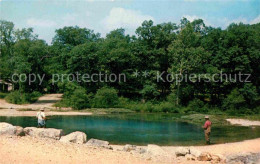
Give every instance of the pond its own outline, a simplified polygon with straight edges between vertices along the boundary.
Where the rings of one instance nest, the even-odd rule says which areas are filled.
[[[109,141],[112,144],[128,144],[145,145],[149,144],[166,145],[200,145],[204,144],[204,136],[203,129],[197,125],[188,123],[175,121],[174,116],[166,114],[162,115],[154,114],[116,114],[114,115],[104,115],[82,116],[51,116],[47,121],[47,127],[54,128],[63,129],[66,134],[76,131],[81,131],[87,133],[88,139],[93,138]],[[214,143],[221,143],[238,141],[260,137],[260,127],[250,128],[252,127],[226,126],[220,126],[216,127],[212,127],[211,141]],[[6,122],[24,127],[37,126],[37,121],[35,117],[0,117],[0,122]]]

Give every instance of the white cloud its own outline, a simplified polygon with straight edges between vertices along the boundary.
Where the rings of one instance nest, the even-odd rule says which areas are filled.
[[[250,20],[250,24],[256,24],[260,22],[260,15],[257,16],[259,17],[257,17],[251,21]]]
[[[193,21],[196,19],[202,19],[207,26],[218,27],[226,28],[227,27],[232,23],[236,23],[237,24],[241,22],[245,24],[255,24],[260,22],[260,15],[258,15],[255,19],[251,20],[248,19],[244,17],[238,17],[235,19],[229,19],[225,17],[226,18],[220,18],[204,17],[200,17],[196,15],[184,15],[182,16],[188,19],[188,20],[192,22]],[[212,23],[213,22],[215,23]]]
[[[48,20],[31,18],[29,19],[28,19],[26,23],[28,23],[26,24],[32,27],[46,27],[44,28],[49,27],[53,27],[57,25],[56,22],[52,21],[53,20]]]
[[[143,21],[148,20],[153,20],[154,22],[154,18],[153,17],[148,15],[144,15],[139,11],[132,10],[121,8],[112,8],[110,11],[109,15],[102,20],[101,23],[104,27],[106,31],[110,31],[115,29],[118,28],[125,28],[127,32],[133,33],[136,28],[141,25]]]
[[[182,16],[186,18],[191,22],[197,19],[202,19],[206,26],[215,26],[210,22],[209,22],[207,18],[203,17],[200,17],[196,15],[184,15]]]

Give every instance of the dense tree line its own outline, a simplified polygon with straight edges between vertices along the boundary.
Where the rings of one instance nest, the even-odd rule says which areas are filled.
[[[162,108],[158,111],[175,111],[170,108],[177,108],[185,105],[190,112],[202,109],[216,107],[225,110],[253,112],[259,112],[259,108],[260,48],[260,24],[249,25],[245,24],[230,24],[226,29],[207,27],[201,19],[190,22],[184,17],[179,24],[171,23],[164,23],[155,25],[152,21],[144,21],[141,26],[136,29],[136,35],[126,35],[124,29],[116,29],[107,34],[105,38],[89,29],[76,26],[57,29],[50,46],[33,33],[33,28],[15,29],[13,23],[4,20],[0,21],[1,32],[0,76],[2,80],[13,83],[14,89],[22,93],[30,93],[34,91],[55,93],[59,92],[64,93],[64,99],[71,103],[66,104],[77,109],[89,107],[126,107],[122,104],[132,104],[129,102],[135,102],[146,107],[160,104]],[[111,74],[125,74],[127,82],[84,82],[80,81],[71,83],[67,81],[52,83],[52,74],[91,74],[100,72]],[[14,73],[19,74],[44,74],[44,80],[39,86],[39,79],[30,84],[28,80],[16,82],[11,81],[11,77]],[[220,76],[216,76],[219,81],[213,83],[207,75],[224,74],[234,80],[220,81]],[[191,74],[202,75],[199,81],[197,76],[194,81],[181,81],[177,79],[182,76]],[[158,81],[158,72],[162,73],[161,78],[166,80],[168,74],[178,75],[176,81]],[[250,74],[249,78],[241,78],[251,82],[239,82],[235,75]],[[133,76],[134,72],[141,74],[145,71],[149,73],[146,77],[141,75],[137,77]],[[115,94],[122,98],[117,99]]]

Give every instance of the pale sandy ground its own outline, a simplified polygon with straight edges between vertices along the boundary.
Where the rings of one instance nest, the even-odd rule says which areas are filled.
[[[52,115],[90,115],[93,113],[87,112],[54,112],[49,110],[52,109],[56,109],[53,105],[60,100],[61,100],[62,96],[62,94],[46,94],[38,99],[38,101],[32,104],[28,104],[22,105],[11,104],[7,102],[3,99],[0,99],[0,116],[36,116],[37,113],[40,108],[43,107],[45,108],[45,113],[47,116]],[[31,109],[35,111],[19,111],[19,109]]]
[[[227,121],[234,125],[247,126],[260,126],[260,121],[253,121],[242,119],[226,119]]]
[[[71,163],[89,163],[94,164],[105,163],[114,163],[131,164],[140,163],[144,164],[149,163],[181,163],[185,164],[202,163],[210,163],[208,162],[192,161],[188,161],[183,158],[176,158],[174,153],[177,147],[173,146],[166,146],[162,147],[165,152],[165,155],[152,156],[148,154],[139,154],[127,152],[119,151],[124,147],[117,145],[118,146],[112,145],[115,150],[106,150],[108,149],[90,147],[85,145],[69,144],[62,143],[58,141],[50,139],[38,139],[27,136],[25,137],[17,137],[0,136],[0,164],[21,163],[27,163],[31,164],[44,163],[60,163],[64,164]],[[240,142],[207,146],[195,146],[195,148],[203,152],[209,152],[212,154],[220,154],[224,156],[244,152],[260,152],[260,138],[256,139]]]
[[[11,104],[7,102],[3,99],[0,99],[0,108],[7,109],[11,109],[9,108],[16,109],[31,109],[36,110],[41,108],[42,107],[48,108],[52,108],[53,104],[62,99],[62,94],[46,94],[38,99],[38,101],[32,104],[16,105],[18,104]]]

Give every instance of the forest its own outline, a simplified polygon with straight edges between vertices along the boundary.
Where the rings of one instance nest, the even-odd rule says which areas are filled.
[[[104,37],[91,29],[74,26],[65,27],[56,30],[51,44],[38,38],[38,35],[34,33],[32,28],[17,29],[12,22],[0,20],[1,31],[0,48],[0,77],[1,81],[12,84],[13,88],[11,92],[6,93],[5,99],[9,102],[18,104],[34,102],[40,95],[47,93],[63,93],[63,99],[55,105],[62,107],[71,107],[77,110],[89,108],[123,108],[141,112],[157,112],[190,113],[196,112],[205,113],[218,111],[231,113],[243,113],[247,114],[260,113],[260,91],[259,87],[260,77],[260,23],[254,24],[232,23],[225,29],[206,26],[202,19],[198,19],[191,22],[185,18],[176,23],[166,23],[156,24],[151,20],[143,22],[141,26],[136,29],[135,35],[125,35],[125,30],[121,28],[113,30]],[[124,75],[124,80],[103,81],[99,80],[91,81],[75,80],[66,79],[53,83],[53,75],[76,75],[80,74],[97,75],[102,73],[117,76]],[[14,75],[23,75],[28,77],[32,75],[44,76],[44,80],[37,78],[32,82],[27,79],[21,80],[13,79]],[[192,80],[180,80],[180,77],[193,75]],[[167,80],[169,75],[175,75],[175,79]],[[7,92],[3,88],[1,92]]]

